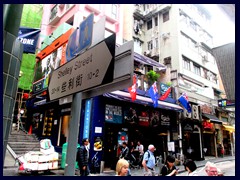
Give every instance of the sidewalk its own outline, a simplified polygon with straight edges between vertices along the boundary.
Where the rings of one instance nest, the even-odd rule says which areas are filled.
[[[209,161],[215,163],[227,161],[231,160],[235,160],[235,156],[225,156],[224,158],[206,157],[205,156],[205,160],[199,161],[195,161],[196,164],[198,168],[201,167],[205,166],[206,162]],[[8,169],[16,169],[17,171],[18,166],[15,162],[15,160],[8,151],[7,149],[6,152],[4,163],[3,170],[4,171]],[[97,174],[90,174],[93,176],[115,176],[115,172],[114,170],[110,170],[108,171],[104,171],[103,173]],[[51,175],[48,176],[64,176],[64,169],[59,169],[57,170],[51,170]],[[132,176],[143,176],[143,169],[131,169],[131,172]],[[179,173],[181,173],[185,172],[184,166],[182,165],[176,167],[180,168],[179,169]],[[160,171],[160,167],[155,167],[156,172],[159,173]],[[76,175],[78,175],[78,170],[76,170]]]

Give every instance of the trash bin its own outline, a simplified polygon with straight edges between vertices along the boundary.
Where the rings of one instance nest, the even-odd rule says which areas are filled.
[[[66,155],[67,147],[68,143],[64,143],[62,147],[62,151],[61,164],[61,168],[65,169],[63,168],[65,168],[66,160]],[[77,170],[78,166],[78,164],[76,161],[75,163],[75,167]],[[78,144],[77,147],[78,148],[81,146]]]

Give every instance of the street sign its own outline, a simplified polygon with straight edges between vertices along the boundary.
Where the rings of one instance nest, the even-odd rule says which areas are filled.
[[[66,57],[67,61],[69,61],[79,54],[84,50],[91,46],[92,40],[93,28],[93,24],[94,14],[92,13],[80,24],[79,28],[76,29],[71,35],[68,42],[66,50]]]
[[[113,34],[95,46],[91,48],[85,52],[74,59],[65,64],[59,68],[53,71],[48,88],[50,99],[51,100],[57,99],[94,87],[111,82],[113,81],[114,71],[114,64],[115,50],[116,36],[117,35]]]

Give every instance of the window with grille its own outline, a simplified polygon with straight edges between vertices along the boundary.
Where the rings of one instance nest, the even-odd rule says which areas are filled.
[[[152,50],[153,49],[153,45],[152,40],[147,43],[148,45],[148,50]]]
[[[163,14],[163,22],[165,22],[169,20],[169,11]]]
[[[57,12],[58,8],[57,4],[51,9],[50,20],[49,18],[50,22],[57,16]]]
[[[151,20],[147,22],[147,30],[152,29],[152,20]]]
[[[183,68],[189,70],[190,72],[190,60],[184,57],[183,58]]]
[[[117,4],[112,4],[112,17],[115,19],[117,19]]]
[[[197,75],[201,75],[200,70],[200,66],[196,64],[193,64],[193,69],[195,74]]]
[[[158,26],[158,17],[155,17],[154,21],[155,19],[155,26]]]

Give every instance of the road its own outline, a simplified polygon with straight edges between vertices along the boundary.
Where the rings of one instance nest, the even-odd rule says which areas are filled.
[[[235,176],[235,160],[230,160],[232,161],[227,161],[216,163],[215,163],[217,167],[218,168],[223,172],[224,176]],[[203,167],[200,167],[196,170],[198,171],[198,175],[201,176],[207,176],[206,172],[205,172]],[[187,172],[182,173],[178,174],[178,176],[187,176]]]

